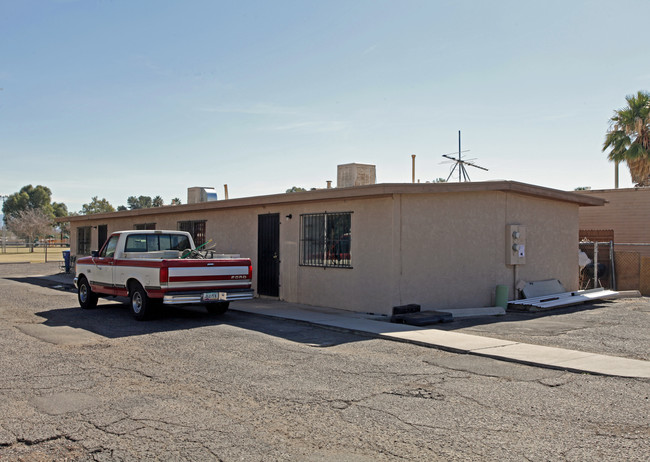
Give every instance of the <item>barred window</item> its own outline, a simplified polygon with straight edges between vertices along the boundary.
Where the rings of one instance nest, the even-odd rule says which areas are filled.
[[[301,215],[300,256],[300,265],[311,266],[351,268],[351,211],[341,213],[331,213],[305,214]]]
[[[91,227],[79,227],[77,230],[77,255],[90,255],[91,237]]]
[[[189,232],[193,239],[195,246],[198,247],[206,242],[206,221],[204,220],[202,221],[182,221],[178,222],[178,230],[182,231]]]

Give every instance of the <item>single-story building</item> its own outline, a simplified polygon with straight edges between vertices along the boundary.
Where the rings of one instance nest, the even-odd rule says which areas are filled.
[[[178,229],[190,231],[198,244],[209,242],[216,252],[245,256],[253,260],[255,294],[298,303],[390,315],[394,306],[417,302],[425,309],[492,306],[497,285],[508,285],[512,299],[517,281],[559,279],[569,291],[578,289],[578,212],[581,207],[602,206],[604,199],[511,181],[420,184],[375,184],[214,201],[83,216],[70,217],[72,255],[86,255],[99,248],[111,232],[127,229]]]
[[[612,241],[614,245],[614,252],[616,289],[621,290],[638,290],[644,295],[650,295],[650,188],[622,188],[620,189],[592,190],[580,191],[584,196],[604,198],[607,202],[604,207],[592,207],[580,208],[579,214],[580,226],[580,235],[597,242],[605,242]],[[601,252],[599,260],[608,265],[613,265],[607,256],[603,258]]]
[[[598,230],[609,231],[608,235],[615,243],[636,244],[650,244],[650,188],[623,188],[619,189],[588,190],[578,192],[586,196],[604,198],[607,202],[604,207],[584,208],[579,210],[580,230]],[[633,249],[644,255],[650,256],[650,247],[638,246]]]

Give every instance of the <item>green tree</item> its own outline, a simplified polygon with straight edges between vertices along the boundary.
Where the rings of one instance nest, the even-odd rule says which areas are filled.
[[[60,203],[54,202],[52,204],[53,214],[54,212],[54,217],[64,217],[69,215],[69,213],[67,207],[64,203]]]
[[[133,196],[129,196],[127,199],[128,208],[132,210],[146,208],[151,208],[153,205],[152,197],[148,196],[141,196],[143,195],[137,197]]]
[[[292,188],[286,190],[286,193],[301,192],[306,191],[306,189],[305,188],[293,186]]]
[[[51,219],[68,215],[68,211],[66,205],[62,203],[51,202],[52,191],[47,187],[40,185],[34,187],[31,185],[26,185],[17,192],[9,196],[2,207],[5,223],[12,217],[16,217],[22,211],[32,209],[42,211],[44,215]]]
[[[180,198],[173,198],[171,201],[171,205],[180,205],[182,204]]]
[[[115,208],[103,197],[100,201],[97,196],[91,197],[91,202],[87,204],[83,204],[80,213],[83,215],[87,215],[101,213],[106,213],[115,212]]]
[[[445,183],[447,182],[446,179],[439,177],[434,180],[434,183]]]
[[[121,205],[117,207],[117,211],[126,211],[129,209],[126,206],[122,205]]]
[[[610,127],[607,133],[603,147],[603,152],[611,147],[608,159],[615,162],[625,162],[629,168],[632,179],[638,186],[650,186],[650,92],[638,91],[636,95],[630,95],[626,96],[627,106],[614,111],[614,114],[610,120]]]
[[[160,195],[156,196],[155,196],[152,201],[152,206],[155,207],[160,207],[164,205],[164,202]]]

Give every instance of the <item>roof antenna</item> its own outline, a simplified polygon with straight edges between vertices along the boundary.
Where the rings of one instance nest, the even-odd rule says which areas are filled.
[[[455,162],[446,181],[449,181],[457,167],[458,169],[458,182],[464,181],[469,182],[471,181],[465,167],[465,165],[477,168],[483,170],[488,171],[488,169],[477,165],[471,162],[462,159],[462,152],[467,152],[470,150],[462,151],[461,148],[461,132],[459,129],[458,134],[458,158],[450,156],[455,153],[446,154],[442,155],[442,156]]]

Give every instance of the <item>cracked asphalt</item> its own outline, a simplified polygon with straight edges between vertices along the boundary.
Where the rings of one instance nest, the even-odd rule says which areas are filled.
[[[40,461],[59,460],[302,460],[307,461],[446,460],[647,460],[650,443],[650,381],[566,373],[360,336],[234,312],[215,318],[198,309],[165,309],[154,321],[140,323],[133,320],[124,304],[102,300],[97,310],[83,311],[78,306],[75,293],[39,285],[32,275],[56,273],[55,265],[0,265],[0,460]]]
[[[588,352],[641,360],[650,361],[650,299],[646,297],[611,301],[601,301],[543,312],[532,313],[522,312],[509,312],[504,316],[459,319],[451,323],[436,325],[437,329],[446,330],[513,341]]]

